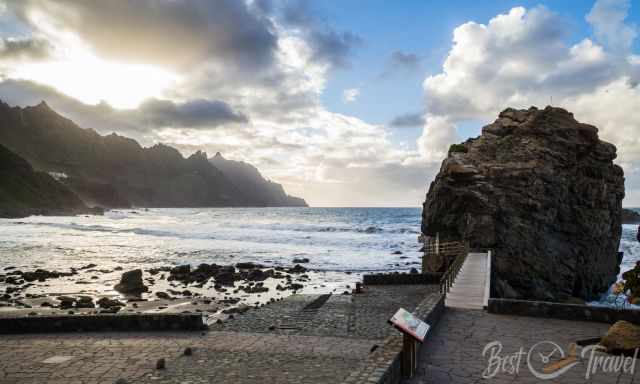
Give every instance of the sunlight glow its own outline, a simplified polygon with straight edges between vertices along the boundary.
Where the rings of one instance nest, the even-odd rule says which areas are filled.
[[[8,73],[11,78],[33,81],[50,86],[67,95],[89,104],[96,104],[103,101],[118,109],[128,109],[135,108],[144,100],[153,97],[161,97],[163,92],[175,85],[179,77],[175,74],[153,65],[140,63],[129,63],[107,60],[94,54],[90,47],[74,34],[54,23],[45,13],[32,8],[28,16],[55,47],[55,52],[49,60],[21,64]]]
[[[159,96],[177,80],[177,76],[151,65],[129,64],[103,60],[91,54],[84,52],[59,61],[26,64],[16,69],[11,77],[33,81],[54,87],[59,91],[88,104],[96,104],[104,100],[115,108],[134,108],[147,98]]]

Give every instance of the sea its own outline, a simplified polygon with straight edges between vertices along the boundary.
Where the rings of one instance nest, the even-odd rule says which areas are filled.
[[[101,267],[121,266],[127,269],[187,264],[214,263],[226,265],[249,261],[271,266],[291,266],[303,259],[309,259],[305,267],[325,273],[333,281],[350,281],[364,273],[398,271],[408,271],[412,268],[420,268],[421,253],[418,238],[420,232],[421,208],[182,208],[178,209],[142,209],[110,210],[102,216],[74,216],[60,217],[34,216],[18,219],[0,219],[0,270],[11,266],[26,270],[37,268],[63,271],[93,263]],[[637,225],[624,225],[620,251],[624,252],[621,273],[633,267],[640,258],[640,244],[636,239]],[[594,305],[609,305],[613,297],[608,292]]]

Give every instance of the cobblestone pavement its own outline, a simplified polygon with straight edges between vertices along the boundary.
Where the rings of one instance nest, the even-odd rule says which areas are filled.
[[[387,286],[371,286],[366,288],[366,293],[358,295],[332,295],[317,309],[310,311],[304,309],[315,301],[320,300],[322,295],[295,295],[284,301],[278,302],[262,308],[258,311],[250,311],[232,321],[213,325],[211,330],[221,330],[251,332],[264,332],[280,334],[288,334],[376,339],[383,339],[391,332],[396,332],[387,323],[388,319],[401,307],[411,311],[429,294],[439,291],[437,285],[389,285]]]
[[[447,308],[444,315],[424,344],[419,357],[417,375],[413,379],[405,381],[405,384],[448,383],[514,383],[615,383],[619,384],[640,383],[640,373],[604,373],[600,368],[596,374],[586,378],[588,359],[578,359],[578,363],[556,378],[548,380],[542,380],[533,375],[528,367],[526,355],[522,357],[519,365],[508,362],[504,368],[519,367],[518,373],[500,372],[490,378],[482,379],[483,373],[494,373],[495,365],[487,372],[490,352],[483,356],[483,350],[488,343],[498,340],[502,345],[501,358],[517,352],[521,349],[527,354],[535,344],[544,341],[551,341],[557,344],[567,353],[569,344],[582,340],[600,337],[609,329],[607,324],[512,316],[490,314],[481,310],[457,309]],[[543,364],[539,352],[549,354],[554,348],[549,344],[540,344],[531,355],[532,366],[538,371],[542,371]],[[550,363],[558,362],[558,353],[551,357]],[[577,347],[577,355],[581,357],[582,347]],[[636,364],[635,371],[640,370],[640,364]]]
[[[366,294],[351,296],[296,295],[286,300],[238,315],[234,319],[212,327],[209,332],[155,333],[99,333],[20,335],[0,336],[0,384],[17,383],[37,384],[44,383],[114,383],[122,377],[130,383],[265,383],[338,383],[363,364],[374,346],[379,344],[392,329],[386,322],[399,306],[412,310],[423,297],[437,288],[422,286],[370,287]],[[155,370],[156,361],[161,358],[166,359],[166,369]],[[184,356],[183,352],[189,346],[193,351],[192,356]]]

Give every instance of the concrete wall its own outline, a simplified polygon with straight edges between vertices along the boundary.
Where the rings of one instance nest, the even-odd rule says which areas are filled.
[[[501,314],[525,316],[550,318],[579,321],[590,321],[608,323],[614,323],[619,320],[625,320],[633,323],[640,324],[640,310],[628,309],[621,309],[598,307],[576,304],[570,304],[547,302],[490,298],[487,309],[490,313]]]

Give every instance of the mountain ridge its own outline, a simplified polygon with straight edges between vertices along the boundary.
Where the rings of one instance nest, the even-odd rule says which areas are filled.
[[[254,166],[243,161],[238,161],[225,159],[219,151],[209,161],[217,168],[221,170],[231,181],[237,187],[245,192],[251,200],[261,202],[266,206],[299,206],[306,207],[307,205],[304,199],[291,196],[286,193],[281,185],[264,178],[258,169]]]
[[[92,129],[80,127],[71,120],[59,114],[48,106],[44,101],[37,105],[25,107],[12,107],[0,100],[0,143],[30,163],[36,170],[64,175],[59,181],[75,192],[85,203],[110,208],[124,208],[132,206],[147,207],[222,207],[265,206],[263,199],[256,200],[253,192],[242,191],[220,170],[211,163],[204,152],[199,151],[186,158],[176,149],[164,144],[157,144],[150,147],[142,147],[136,140],[113,133],[104,136]]]

